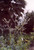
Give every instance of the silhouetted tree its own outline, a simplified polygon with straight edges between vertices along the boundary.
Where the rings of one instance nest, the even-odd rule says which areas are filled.
[[[25,8],[26,3],[25,2],[24,0],[0,0],[0,27],[1,27],[1,29],[3,29],[3,34],[5,33],[6,34],[6,32],[9,32],[9,31],[5,31],[5,29],[8,30],[8,29],[10,27],[10,28],[15,28],[15,26],[17,26],[18,23],[17,24],[18,21],[20,16],[22,16],[21,11],[23,14],[24,10],[22,8]],[[0,34],[1,34],[1,31]],[[8,33],[7,34],[8,34]]]
[[[27,33],[25,34],[30,34],[30,32],[34,32],[33,27],[34,29],[34,12],[30,12],[32,13],[26,13],[26,18],[27,24],[24,25],[25,29],[23,32]]]

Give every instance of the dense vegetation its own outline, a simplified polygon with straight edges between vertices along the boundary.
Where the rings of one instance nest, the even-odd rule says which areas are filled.
[[[23,0],[0,0],[0,50],[29,50],[27,49],[33,46],[34,46],[34,12],[29,13],[28,11],[24,17],[24,21],[22,23],[21,22],[19,26],[18,23],[20,21],[19,18],[24,16],[21,14],[23,13],[24,15],[24,10],[23,10],[25,8],[26,4],[27,3]],[[23,8],[23,9],[22,9],[22,8]]]

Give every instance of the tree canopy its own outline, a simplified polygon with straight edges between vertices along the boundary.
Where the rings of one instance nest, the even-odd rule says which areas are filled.
[[[22,16],[21,11],[23,14],[24,10],[21,8],[25,8],[26,2],[23,0],[0,0],[0,28],[1,32],[5,30],[9,30],[9,28],[16,28],[14,27],[18,25],[19,17]]]
[[[25,34],[30,34],[30,32],[34,32],[33,27],[34,29],[34,12],[28,13],[27,11],[26,16],[26,20],[27,24],[24,25],[25,29],[23,32],[27,33]]]

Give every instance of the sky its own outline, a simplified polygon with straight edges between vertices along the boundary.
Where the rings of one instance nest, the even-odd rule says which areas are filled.
[[[25,0],[27,4],[26,3],[26,8],[25,9],[30,12],[33,11],[34,11],[34,0]]]

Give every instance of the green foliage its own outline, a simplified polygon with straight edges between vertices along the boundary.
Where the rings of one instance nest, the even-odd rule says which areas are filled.
[[[22,34],[18,36],[20,37],[16,36],[18,37],[17,44],[15,41],[14,36],[15,38],[14,34],[9,35],[9,40],[10,41],[6,40],[11,43],[7,44],[9,43],[6,44],[4,41],[3,43],[2,41],[4,40],[5,41],[4,39],[2,40],[1,39],[1,43],[2,42],[1,44],[0,46],[1,50],[5,49],[3,50],[8,50],[6,49],[11,50],[27,50],[30,46],[32,40],[33,42],[34,36],[33,37],[34,33],[34,32],[32,33],[31,31],[31,35],[26,35],[28,34],[24,35],[22,35]],[[5,44],[2,46],[1,47],[2,44],[2,43]],[[6,48],[6,46],[7,46],[7,47]]]
[[[25,6],[26,4],[24,0],[14,0],[16,3],[12,3],[12,0],[3,0],[4,2],[2,2],[0,3],[0,50],[28,50],[29,47],[30,47],[31,44],[33,46],[34,45],[34,12],[31,13],[26,13],[26,22],[25,22],[25,19],[24,22],[22,23],[22,25],[19,26],[17,26],[18,25],[19,17],[22,16],[21,12],[24,13],[24,10],[22,8],[25,8]],[[24,25],[24,28],[23,28],[23,25]],[[11,29],[14,28],[14,30]],[[27,23],[26,25],[25,23]],[[31,17],[31,20],[30,20]],[[26,29],[23,29],[26,28]],[[22,31],[25,30],[25,31]],[[32,26],[30,27],[30,26]],[[24,24],[25,24],[25,25]],[[8,28],[8,29],[7,29]]]

